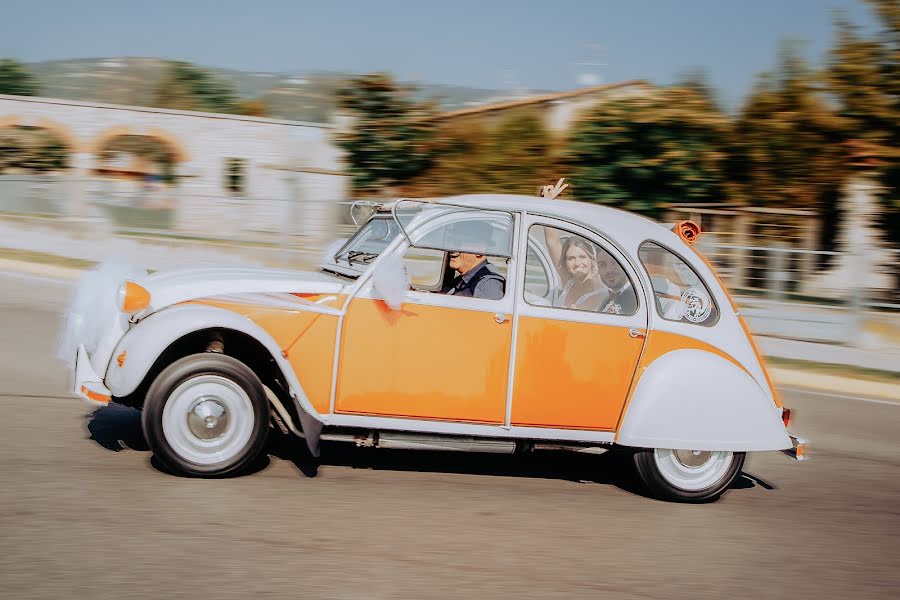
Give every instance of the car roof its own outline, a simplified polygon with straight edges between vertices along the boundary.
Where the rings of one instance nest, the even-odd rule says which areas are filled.
[[[490,210],[517,211],[526,210],[530,213],[544,215],[587,225],[633,248],[642,241],[650,239],[672,243],[681,241],[669,228],[651,219],[623,210],[592,203],[564,200],[548,199],[540,197],[516,194],[469,194],[436,198],[407,200],[469,207]],[[391,206],[386,203],[385,210]]]

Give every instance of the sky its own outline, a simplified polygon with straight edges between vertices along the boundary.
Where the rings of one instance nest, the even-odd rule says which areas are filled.
[[[185,60],[205,65],[252,71],[288,73],[315,71],[390,72],[402,80],[508,90],[569,90],[588,84],[640,79],[663,85],[675,81],[688,70],[704,69],[725,105],[734,109],[751,89],[757,73],[774,68],[779,42],[800,39],[805,57],[820,64],[833,40],[833,10],[841,10],[866,32],[874,31],[876,21],[862,0],[525,0],[385,0],[359,1],[245,0],[117,0],[0,0],[0,55],[30,62],[55,59],[135,56]]]

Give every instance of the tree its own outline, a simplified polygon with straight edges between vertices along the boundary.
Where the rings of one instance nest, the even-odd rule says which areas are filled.
[[[659,89],[640,96],[630,96],[606,101],[592,109],[573,129],[564,156],[578,199],[610,205],[659,217],[663,204],[674,202],[713,202],[722,200],[725,187],[722,150],[728,125],[727,119],[712,107],[709,100],[691,90],[673,87]]]
[[[372,191],[397,186],[410,181],[425,171],[432,162],[434,123],[426,118],[431,112],[430,106],[411,99],[410,91],[396,84],[389,74],[375,73],[350,80],[338,93],[338,101],[341,107],[351,112],[354,118],[351,127],[338,135],[338,144],[346,153],[354,186],[357,191]]]
[[[813,209],[828,209],[823,203],[834,197],[834,190],[840,187],[846,172],[847,152],[842,143],[846,136],[846,123],[826,100],[818,77],[800,56],[795,45],[788,43],[782,47],[776,74],[763,74],[745,103],[734,125],[729,162],[729,177],[734,186],[733,193],[750,203]]]
[[[433,161],[429,169],[402,189],[404,194],[414,196],[437,196],[476,193],[520,193],[533,195],[543,182],[556,175],[555,161],[556,157],[554,140],[546,130],[538,113],[527,110],[506,115],[496,125],[488,126],[477,116],[439,123],[434,133]]]
[[[487,149],[485,173],[493,185],[493,191],[507,193],[519,193],[534,195],[541,185],[556,175],[556,140],[546,128],[540,114],[535,112],[514,112],[501,120],[491,133]]]
[[[238,109],[238,99],[229,82],[215,76],[206,70],[186,62],[173,61],[169,65],[167,72],[157,89],[155,94],[154,105],[161,108],[209,112],[232,113]]]
[[[33,75],[26,69],[22,63],[14,59],[7,58],[5,59],[0,59],[0,94],[18,95],[25,96],[33,96],[38,94],[39,87],[37,82]]]
[[[883,210],[880,220],[887,240],[900,247],[900,3],[896,0],[867,0],[881,23],[882,31],[870,40],[860,36],[859,29],[843,18],[837,18],[837,39],[826,75],[829,89],[841,102],[841,116],[849,121],[850,137],[864,141],[871,147],[881,163],[885,191],[881,198]]]
[[[257,99],[248,99],[239,101],[236,104],[235,113],[243,115],[257,117],[267,117],[269,114],[269,109],[267,104],[263,100]]]

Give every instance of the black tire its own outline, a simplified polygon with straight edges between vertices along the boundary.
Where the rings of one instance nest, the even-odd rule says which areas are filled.
[[[714,471],[715,477],[700,489],[680,487],[661,469],[657,461],[660,453],[670,453],[674,451],[659,449],[646,449],[634,451],[633,462],[639,478],[652,496],[660,500],[687,503],[701,503],[715,501],[728,489],[743,467],[746,455],[742,452],[736,452],[730,453],[730,464],[723,465],[720,471]]]
[[[269,405],[261,382],[253,371],[237,359],[218,353],[202,353],[185,357],[171,364],[158,375],[148,389],[142,415],[142,426],[148,443],[156,458],[172,472],[195,477],[219,477],[236,474],[249,465],[259,455],[265,444],[268,433]],[[220,385],[226,397],[240,409],[225,413],[223,432],[211,440],[205,440],[200,437],[191,438],[190,422],[200,423],[201,427],[211,427],[191,410],[185,410],[183,428],[177,415],[166,413],[166,406],[170,401],[181,407],[190,406],[190,386],[204,384]],[[231,440],[226,458],[220,460],[212,455],[208,460],[192,460],[189,447],[185,446],[186,440],[201,445],[215,442],[220,439]],[[184,388],[180,386],[187,386],[188,392],[173,397],[173,393]],[[219,398],[215,406],[228,406],[229,401]],[[254,421],[248,426],[246,421],[249,417]],[[167,427],[171,438],[167,439]],[[177,448],[186,448],[181,453]]]

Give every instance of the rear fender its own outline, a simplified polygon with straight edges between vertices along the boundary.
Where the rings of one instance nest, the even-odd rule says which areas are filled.
[[[625,446],[693,450],[721,450],[744,451],[783,450],[793,446],[780,416],[780,411],[756,381],[745,371],[727,359],[707,351],[684,349],[667,353],[655,360],[641,373],[617,436],[617,443]]]

